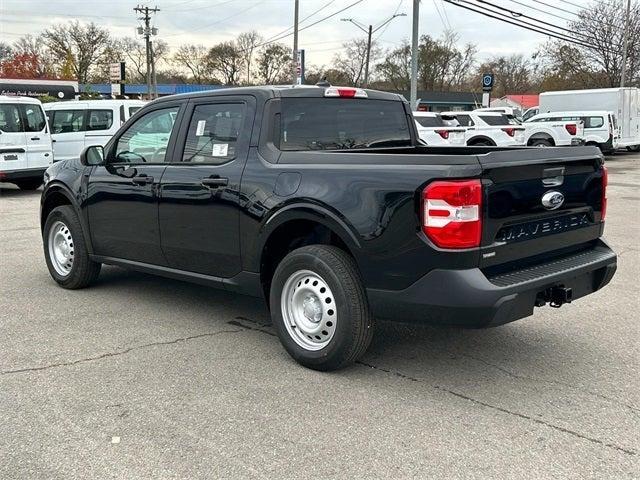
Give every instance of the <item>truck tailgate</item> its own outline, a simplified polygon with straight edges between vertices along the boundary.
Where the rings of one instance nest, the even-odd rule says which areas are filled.
[[[545,155],[540,155],[540,149],[527,149],[494,151],[477,156],[483,170],[484,197],[482,241],[481,245],[480,266],[486,267],[522,261],[522,259],[580,248],[601,236],[603,227],[602,217],[603,203],[603,159],[599,151],[592,147],[544,148]]]

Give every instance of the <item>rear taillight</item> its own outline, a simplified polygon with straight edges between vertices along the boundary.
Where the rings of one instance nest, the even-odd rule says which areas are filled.
[[[448,139],[449,137],[449,131],[447,130],[435,130],[435,132],[439,134],[443,139]]]
[[[422,192],[422,216],[423,220],[422,229],[426,236],[438,247],[450,249],[458,249],[478,247],[480,245],[482,226],[481,217],[482,195],[482,188],[480,180],[462,180],[458,181],[435,181],[428,185]]]
[[[508,136],[513,137],[515,134],[515,129],[513,128],[502,128],[502,132],[503,130]]]
[[[566,124],[565,127],[566,131],[572,136],[577,134],[577,125],[575,124]]]
[[[601,203],[602,207],[601,212],[601,221],[605,220],[607,208],[607,198],[606,193],[608,182],[608,173],[607,169],[603,164],[602,169],[603,169],[602,180],[602,194]]]

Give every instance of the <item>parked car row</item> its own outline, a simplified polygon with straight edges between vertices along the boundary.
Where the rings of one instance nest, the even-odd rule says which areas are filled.
[[[146,103],[134,100],[116,100],[70,101],[43,104],[37,99],[26,97],[0,96],[0,181],[15,183],[20,189],[31,190],[36,189],[42,184],[45,170],[55,161],[79,158],[81,152],[88,146],[97,145],[104,146],[124,123]]]

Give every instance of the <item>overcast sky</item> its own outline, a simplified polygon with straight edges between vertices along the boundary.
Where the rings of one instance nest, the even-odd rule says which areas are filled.
[[[266,38],[276,35],[289,27],[293,21],[293,0],[158,0],[157,2],[141,1],[142,5],[157,6],[162,10],[154,16],[154,24],[159,30],[159,36],[175,48],[184,43],[199,43],[210,46],[220,41],[233,39],[240,32],[255,29]],[[10,43],[24,34],[37,33],[52,24],[76,19],[86,22],[94,21],[107,28],[116,36],[134,36],[138,22],[132,9],[137,3],[133,0],[78,1],[74,0],[0,0],[0,40]],[[399,45],[403,38],[410,39],[412,0],[362,0],[359,4],[317,25],[300,32],[300,47],[305,48],[307,65],[330,65],[332,56],[340,49],[341,43],[365,35],[353,25],[339,20],[349,16],[364,24],[378,25],[396,12],[408,15],[396,19],[376,34],[380,46],[386,49]],[[480,60],[497,54],[532,53],[547,37],[470,12],[440,0],[422,0],[420,12],[420,33],[438,37],[449,26],[460,35],[460,43],[472,42],[478,46]],[[525,7],[512,0],[492,0],[492,3],[559,25],[567,23],[557,16],[576,18],[569,13],[545,6],[535,0],[519,0]],[[356,0],[300,0],[300,20],[324,6],[322,10],[301,24],[301,28],[352,4]],[[579,9],[568,2],[560,3],[555,0],[545,0],[550,4],[575,12]],[[591,3],[583,0],[573,0],[576,4]],[[541,13],[532,8],[544,10],[550,14]],[[292,37],[281,40],[290,44]]]

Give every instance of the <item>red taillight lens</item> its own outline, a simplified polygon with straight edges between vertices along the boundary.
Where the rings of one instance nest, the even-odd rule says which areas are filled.
[[[608,182],[608,173],[607,169],[603,164],[602,169],[603,169],[602,182],[602,196],[601,203],[602,207],[601,214],[601,221],[605,220],[607,208],[607,198],[606,193]]]
[[[577,134],[577,125],[573,124],[567,124],[566,123],[565,128],[570,135],[572,135],[572,136]]]
[[[513,137],[515,134],[515,129],[513,128],[502,128],[502,129],[505,133],[511,137]]]
[[[434,244],[441,248],[456,249],[471,248],[480,246],[482,227],[481,217],[482,195],[482,188],[480,180],[462,180],[458,181],[434,181],[423,190],[423,231]]]
[[[449,137],[449,131],[447,130],[435,130],[435,132],[439,134],[443,139],[448,139]]]

